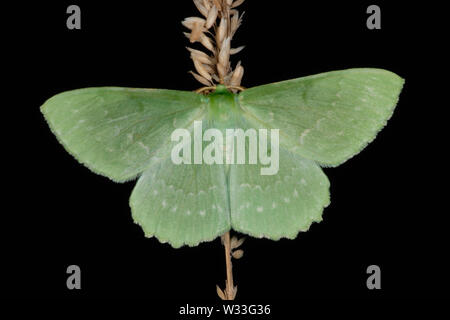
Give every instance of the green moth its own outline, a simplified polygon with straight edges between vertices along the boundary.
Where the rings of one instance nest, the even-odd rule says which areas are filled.
[[[225,290],[216,287],[218,296],[224,300],[234,300],[237,289],[233,282],[231,258],[241,259],[243,238],[230,237],[230,229],[253,236],[277,240],[283,237],[293,239],[301,231],[307,231],[312,223],[321,221],[323,209],[330,204],[329,182],[321,167],[339,165],[361,151],[386,124],[396,106],[404,81],[394,73],[381,69],[363,68],[329,72],[245,89],[241,85],[244,69],[240,61],[232,68],[229,57],[240,52],[244,47],[232,48],[231,41],[242,22],[242,16],[237,9],[245,0],[192,0],[203,17],[188,17],[181,22],[190,31],[185,33],[190,42],[202,45],[206,52],[188,47],[196,72],[191,72],[195,79],[205,86],[194,92],[171,90],[109,87],[87,88],[60,93],[45,102],[41,110],[53,133],[69,153],[94,172],[118,182],[138,179],[130,198],[130,206],[134,221],[140,225],[147,237],[155,237],[176,247],[187,245],[192,246],[221,237],[225,250],[226,272]]]
[[[219,85],[207,95],[187,91],[106,87],[79,89],[58,94],[44,103],[41,109],[52,131],[67,151],[88,168],[117,182],[123,182],[138,178],[130,199],[130,205],[134,221],[140,225],[148,237],[155,236],[162,242],[168,242],[174,247],[185,245],[194,246],[203,241],[210,241],[232,229],[256,237],[264,237],[275,240],[282,238],[295,238],[299,231],[307,231],[313,221],[320,222],[323,209],[329,205],[329,182],[322,170],[322,166],[337,166],[361,151],[386,124],[396,106],[404,80],[392,72],[380,69],[361,68],[331,72],[254,87],[235,94],[223,85]],[[210,127],[223,131],[230,128],[279,130],[279,169],[274,175],[260,175],[262,164],[174,164],[170,155],[176,143],[171,139],[172,131],[182,127],[193,134],[195,122],[201,122],[203,133]]]

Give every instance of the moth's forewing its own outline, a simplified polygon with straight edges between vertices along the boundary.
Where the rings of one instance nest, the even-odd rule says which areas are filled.
[[[248,89],[239,95],[239,103],[249,115],[255,126],[280,128],[280,140],[284,146],[308,159],[315,160],[323,165],[335,166],[340,164],[361,151],[367,144],[373,140],[378,132],[385,126],[387,121],[391,116],[396,105],[403,85],[404,80],[392,72],[380,69],[363,68],[329,72],[311,76],[264,85]]]
[[[49,99],[42,105],[41,110],[51,129],[65,149],[79,161],[96,173],[101,174],[115,181],[123,182],[134,178],[147,168],[150,158],[159,154],[167,154],[166,148],[170,139],[170,135],[174,128],[181,126],[187,126],[198,114],[203,105],[201,96],[191,92],[153,89],[140,89],[109,87],[100,87],[74,90],[58,94]]]

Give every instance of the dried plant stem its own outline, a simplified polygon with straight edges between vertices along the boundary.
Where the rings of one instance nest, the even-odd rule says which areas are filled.
[[[236,296],[237,290],[237,286],[234,286],[233,280],[232,265],[232,258],[239,259],[243,257],[244,251],[239,248],[242,244],[246,238],[242,238],[238,239],[235,235],[231,239],[229,230],[221,237],[222,243],[225,249],[226,275],[226,279],[225,288],[224,292],[219,286],[216,286],[217,293],[219,297],[223,300],[234,300]]]
[[[231,245],[230,232],[226,232],[224,236],[225,257],[226,265],[226,286],[225,290],[226,296],[226,300],[234,300],[235,294],[235,288],[233,282],[232,263],[231,258],[232,260],[231,249]]]

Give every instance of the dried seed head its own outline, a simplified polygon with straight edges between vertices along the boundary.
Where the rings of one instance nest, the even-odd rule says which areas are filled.
[[[205,48],[211,52],[211,56],[201,51],[189,48],[195,68],[198,73],[192,73],[195,79],[205,85],[212,86],[216,83],[220,83],[228,86],[239,86],[243,75],[243,68],[238,64],[234,71],[231,67],[230,62],[230,56],[241,51],[245,46],[231,49],[231,41],[236,31],[242,23],[242,17],[235,8],[242,4],[244,0],[193,0],[196,7],[204,18],[196,17],[190,17],[183,20],[182,24],[191,31],[184,33],[191,43],[196,42],[200,42]]]

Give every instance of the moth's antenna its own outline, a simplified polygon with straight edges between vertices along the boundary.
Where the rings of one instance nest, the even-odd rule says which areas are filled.
[[[199,42],[208,50],[207,53],[191,48],[187,48],[190,52],[197,73],[189,71],[197,81],[208,87],[213,87],[218,84],[222,84],[232,89],[240,87],[241,81],[244,73],[244,69],[239,61],[233,70],[230,61],[230,56],[241,51],[245,47],[231,48],[231,41],[242,22],[242,17],[236,8],[242,4],[245,0],[193,0],[197,8],[203,16],[202,18],[198,17],[188,17],[181,22],[186,28],[190,29],[190,33],[184,33],[191,43]]]

